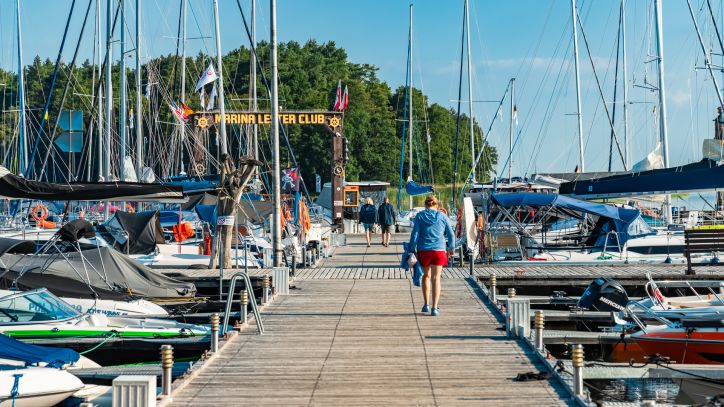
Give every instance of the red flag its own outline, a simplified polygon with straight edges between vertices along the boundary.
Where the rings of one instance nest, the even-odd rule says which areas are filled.
[[[183,111],[182,113],[183,119],[187,119],[188,117],[189,116],[195,112],[189,107],[182,101],[181,100],[180,104]]]
[[[345,85],[344,94],[342,100],[342,104],[340,110],[343,111],[347,109],[349,100],[348,95],[348,89],[347,85]]]
[[[341,78],[338,83],[337,91],[334,105],[333,109],[336,110],[341,110],[342,102],[342,101]]]

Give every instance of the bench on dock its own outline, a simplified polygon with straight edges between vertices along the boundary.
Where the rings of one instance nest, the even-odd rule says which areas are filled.
[[[724,229],[705,229],[703,230],[687,230],[684,232],[685,238],[685,247],[684,254],[687,260],[687,266],[686,275],[694,275],[693,267],[704,265],[724,265],[715,260],[710,263],[692,263],[691,256],[692,253],[714,253],[716,259],[716,253],[724,251]]]

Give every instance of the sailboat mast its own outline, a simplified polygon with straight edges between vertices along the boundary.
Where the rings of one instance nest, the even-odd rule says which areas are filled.
[[[662,152],[664,167],[668,169],[669,165],[668,142],[666,96],[665,92],[663,38],[662,25],[662,7],[661,0],[654,0],[656,31],[656,41],[658,60],[657,58],[658,74],[659,98],[659,109],[660,139],[662,146]],[[665,218],[668,223],[672,222],[671,205],[671,196],[666,194],[664,204]]]
[[[20,0],[17,0],[16,16],[17,18],[17,42],[18,64],[18,85],[19,115],[19,143],[20,157],[19,170],[18,175],[23,176],[28,159],[27,154],[26,126],[25,109],[24,75],[22,48],[22,34],[21,23]]]
[[[474,127],[473,112],[472,85],[471,51],[470,38],[470,25],[469,0],[465,0],[466,30],[467,52],[467,65],[468,87],[469,120],[470,143],[471,159],[471,164],[473,163],[476,155],[475,152]],[[471,174],[471,181],[475,181],[476,178],[475,167]]]
[[[582,114],[581,100],[580,83],[579,56],[578,39],[576,17],[577,11],[576,0],[571,0],[573,42],[576,91],[577,109],[576,113],[577,119],[579,150],[579,172],[584,173],[585,171],[583,137]]]
[[[413,180],[413,116],[412,93],[412,38],[412,21],[413,5],[410,3],[409,12],[409,51],[408,70],[409,74],[408,76],[409,80],[408,85],[408,102],[409,106],[408,125],[409,160],[408,171],[408,179]],[[412,209],[413,205],[413,198],[410,194],[409,201],[409,208]]]
[[[281,172],[280,168],[279,145],[279,125],[278,88],[277,43],[276,18],[276,0],[270,0],[270,31],[271,51],[270,55],[271,63],[271,130],[272,144],[273,166],[273,202],[274,206],[272,223],[273,227],[273,236],[274,266],[277,267],[281,265],[282,248],[281,235],[281,211],[280,178]]]
[[[105,146],[104,157],[104,180],[109,183],[111,179],[111,162],[110,158],[111,144],[112,120],[113,99],[112,84],[112,65],[113,61],[112,54],[112,39],[113,35],[112,30],[112,0],[107,0],[106,38],[106,65],[105,69],[106,81],[106,105],[105,138],[104,142]],[[109,215],[109,204],[104,205],[104,216],[106,220]]]
[[[508,183],[512,182],[512,165],[513,135],[513,131],[515,116],[515,106],[514,102],[515,94],[515,78],[511,78],[510,83],[511,88],[510,109],[509,137],[509,146],[508,169]]]
[[[98,87],[97,104],[97,158],[103,157],[103,87],[99,85]],[[99,84],[102,75],[101,71],[102,63],[102,59],[101,18],[101,0],[96,0],[96,29],[95,33],[96,37],[97,57],[96,66]],[[98,164],[97,180],[100,181],[103,177],[103,163],[99,161]]]
[[[182,0],[182,15],[181,38],[182,57],[181,58],[181,101],[185,101],[186,58],[186,22],[187,0]],[[181,123],[180,130],[180,163],[179,163],[182,170],[183,170],[183,149],[185,138],[186,126]],[[202,110],[206,107],[201,106]]]
[[[143,134],[142,111],[141,86],[141,79],[142,75],[140,59],[141,53],[141,0],[136,0],[136,30],[135,34],[136,38],[136,50],[135,54],[136,58],[135,63],[136,100],[135,123],[136,149],[136,171],[139,183],[141,181],[143,170]]]
[[[624,142],[624,158],[625,156],[624,168],[629,168],[630,158],[630,151],[628,133],[629,135],[628,110],[628,97],[627,60],[626,35],[626,29],[625,8],[626,0],[621,0],[621,32],[622,52],[623,84],[623,112],[624,132],[623,136]]]
[[[222,157],[228,155],[228,148],[226,136],[226,128],[224,96],[223,79],[223,68],[220,38],[220,30],[218,8],[218,0],[214,0],[214,17],[215,25],[216,47],[216,53],[218,77],[219,77],[218,82],[217,94],[219,102],[220,123],[218,128],[220,140],[221,154]],[[185,75],[185,70],[182,74]]]
[[[251,110],[255,112],[258,110],[257,90],[256,83],[257,78],[256,67],[257,62],[256,59],[256,53],[253,51],[250,54],[250,88],[252,107],[251,105]],[[255,34],[256,27],[255,18],[256,0],[251,0],[251,47],[254,49],[256,45],[256,32]],[[255,160],[259,160],[258,143],[258,124],[252,124],[252,138],[253,156]],[[255,173],[258,178],[258,167],[255,167]]]
[[[119,120],[118,119],[119,127],[120,146],[119,151],[119,180],[122,182],[126,181],[125,167],[126,145],[127,140],[126,127],[127,114],[126,97],[126,81],[125,28],[125,0],[120,0],[120,78],[119,85],[120,89]]]

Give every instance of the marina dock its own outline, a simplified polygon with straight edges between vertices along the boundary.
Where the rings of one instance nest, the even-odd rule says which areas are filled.
[[[463,274],[446,273],[440,305],[442,316],[435,318],[419,312],[422,304],[419,288],[413,286],[403,273],[391,273],[399,261],[399,246],[394,243],[387,249],[378,244],[368,249],[360,238],[353,238],[320,268],[301,271],[289,296],[280,296],[262,312],[266,333],[258,336],[252,325],[230,339],[220,350],[217,357],[198,367],[194,375],[174,382],[173,405],[217,406],[230,405],[488,405],[512,405],[524,400],[532,405],[572,405],[571,399],[559,382],[547,380],[522,382],[511,381],[520,373],[543,371],[543,366],[518,341],[506,338],[500,322],[485,303],[479,286]],[[339,274],[330,273],[314,275],[323,270],[338,270]]]

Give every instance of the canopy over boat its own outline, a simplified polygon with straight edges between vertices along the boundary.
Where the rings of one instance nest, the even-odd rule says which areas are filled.
[[[603,246],[607,240],[610,245],[611,240],[607,235],[614,231],[621,246],[630,238],[654,234],[656,233],[642,218],[638,209],[617,207],[612,205],[590,202],[555,194],[541,194],[520,192],[522,193],[495,194],[491,196],[492,202],[501,207],[527,207],[537,209],[545,207],[549,207],[553,213],[558,212],[572,217],[576,217],[575,213],[599,216],[595,228],[588,243],[596,247]]]
[[[106,241],[111,244],[118,250],[126,254],[149,254],[154,252],[157,244],[164,244],[165,242],[158,211],[149,211],[137,213],[130,213],[121,211],[117,211],[103,224],[98,227],[99,232]]]
[[[405,185],[405,190],[409,196],[414,196],[428,194],[433,192],[433,186],[418,185],[414,181],[410,180]]]
[[[651,195],[711,191],[724,189],[724,165],[717,165],[716,161],[706,158],[699,162],[671,168],[656,169],[647,171],[636,172],[591,179],[579,179],[561,184],[559,190],[559,194],[581,197],[588,199],[621,197],[641,195]]]
[[[78,361],[80,357],[78,353],[70,349],[62,348],[46,347],[25,343],[0,333],[0,358],[25,362],[26,364],[45,363],[53,367],[60,367],[64,365]]]
[[[161,184],[118,182],[88,183],[73,183],[59,184],[28,180],[11,173],[7,168],[0,166],[0,197],[12,199],[28,199],[52,201],[105,201],[114,200],[172,202],[184,202],[183,190],[181,186]]]

